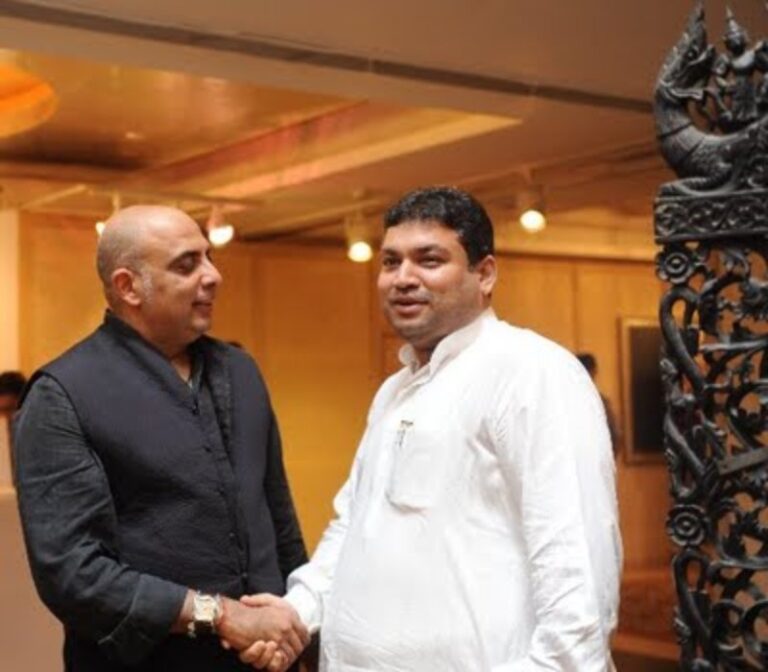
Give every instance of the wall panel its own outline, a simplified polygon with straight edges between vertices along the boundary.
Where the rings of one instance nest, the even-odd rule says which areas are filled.
[[[20,237],[21,243],[20,356],[22,369],[28,374],[60,354],[96,327],[102,319],[105,304],[95,269],[95,253],[97,238],[91,222],[65,216],[57,217],[24,213],[21,217]]]
[[[308,544],[312,548],[331,516],[331,500],[345,479],[364,425],[377,370],[372,355],[373,324],[371,318],[370,270],[368,266],[349,263],[341,250],[283,250],[274,248],[257,253],[260,283],[254,289],[260,298],[261,340],[257,354],[267,378],[282,430],[286,462]]]
[[[498,258],[499,278],[493,299],[494,308],[498,316],[516,325],[530,328],[570,349],[574,348],[576,333],[574,294],[574,264],[569,260],[543,258],[505,257]]]
[[[655,278],[652,263],[592,262],[582,261],[578,263],[576,302],[578,341],[578,349],[593,352],[599,361],[598,386],[609,399],[620,423],[623,411],[621,392],[621,365],[619,341],[619,325],[622,318],[642,318],[655,319],[663,285]],[[670,546],[665,534],[665,522],[669,504],[666,466],[662,462],[647,464],[627,464],[621,451],[617,461],[617,477],[622,530],[625,549],[625,565],[627,569],[666,565],[671,557]]]
[[[229,341],[236,341],[251,353],[256,346],[257,340],[250,317],[256,310],[255,286],[253,280],[253,253],[247,246],[231,245],[226,248],[213,251],[213,260],[223,277],[223,282],[218,291],[214,313],[211,335]]]

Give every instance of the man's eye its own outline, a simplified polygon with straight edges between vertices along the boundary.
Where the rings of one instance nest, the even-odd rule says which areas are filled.
[[[196,260],[191,258],[187,258],[179,261],[176,265],[177,271],[183,274],[188,274],[195,270],[196,264]]]
[[[442,259],[438,257],[426,257],[421,260],[421,265],[428,267],[434,267],[438,266],[442,263]]]
[[[381,262],[382,267],[386,269],[391,269],[396,268],[398,264],[398,260],[395,258],[388,258],[384,257]]]

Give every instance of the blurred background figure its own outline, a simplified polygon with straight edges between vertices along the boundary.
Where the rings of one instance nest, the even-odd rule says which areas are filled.
[[[17,407],[18,400],[27,382],[25,376],[17,371],[5,371],[0,374],[0,485],[11,485],[13,469],[13,454],[11,448],[11,433],[10,429],[11,419]]]
[[[17,371],[7,371],[0,373],[0,417],[10,418],[13,413],[16,409],[18,399],[27,381],[24,375]]]
[[[598,390],[604,406],[606,418],[609,430],[614,453],[617,454],[620,444],[620,431],[613,410],[607,397]],[[595,381],[598,371],[598,366],[596,357],[592,353],[584,352],[575,354],[577,358],[588,372],[591,378]]]

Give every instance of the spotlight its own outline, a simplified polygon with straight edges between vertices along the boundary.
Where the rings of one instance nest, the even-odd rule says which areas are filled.
[[[234,236],[234,226],[227,224],[223,224],[209,230],[208,235],[209,241],[216,247],[224,246],[232,240]]]
[[[534,208],[527,210],[521,214],[519,220],[522,228],[531,233],[535,233],[544,229],[546,225],[546,218],[544,214],[541,210]]]
[[[357,263],[364,263],[370,261],[373,255],[370,232],[367,222],[361,210],[347,217],[344,222],[345,237],[347,244],[347,255],[350,260]]]
[[[106,227],[106,222],[104,221],[97,221],[95,225],[95,228],[98,236],[101,237]]]
[[[224,222],[222,207],[217,204],[212,206],[210,216],[206,225],[207,235],[209,240],[213,246],[218,247],[224,246],[234,238],[235,231],[233,226]]]
[[[373,255],[373,251],[371,245],[367,242],[363,240],[359,240],[352,243],[348,247],[347,255],[350,260],[359,263],[369,262]]]
[[[530,187],[521,192],[518,198],[519,222],[523,229],[530,233],[535,233],[539,232],[545,228],[547,223],[546,219],[544,201],[542,190],[540,187]]]

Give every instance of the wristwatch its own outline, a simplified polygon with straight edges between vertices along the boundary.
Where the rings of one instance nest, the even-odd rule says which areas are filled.
[[[202,635],[210,635],[216,633],[216,623],[222,612],[222,604],[220,595],[212,595],[196,591],[193,597],[193,617],[187,626],[187,635],[192,638]]]

